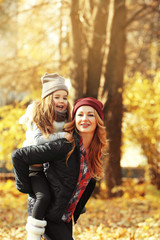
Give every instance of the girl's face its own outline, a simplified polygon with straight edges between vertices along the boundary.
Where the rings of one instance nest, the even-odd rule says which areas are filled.
[[[55,108],[56,110],[61,112],[67,109],[67,105],[68,103],[67,99],[68,95],[66,91],[64,90],[58,90],[54,92],[53,95],[53,99],[55,104]]]
[[[76,127],[79,132],[84,133],[94,133],[95,129],[96,129],[97,123],[95,116],[95,112],[94,108],[93,108],[89,106],[83,106],[79,107],[76,113],[75,120]]]

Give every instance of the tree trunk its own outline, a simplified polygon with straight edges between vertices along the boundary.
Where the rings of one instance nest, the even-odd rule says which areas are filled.
[[[121,169],[120,165],[121,153],[121,136],[122,138],[121,128],[123,112],[122,96],[123,90],[123,80],[125,64],[125,50],[126,40],[125,33],[126,13],[125,0],[114,0],[114,13],[111,31],[111,37],[110,46],[106,68],[104,89],[103,93],[104,95],[106,90],[108,93],[108,99],[106,104],[104,108],[105,116],[105,122],[107,127],[107,131],[109,142],[109,157],[108,161],[106,165],[106,183],[111,193],[111,188],[115,185],[121,185]]]
[[[59,42],[58,46],[59,56],[59,65],[58,63],[59,67],[60,71],[62,68],[62,45],[63,41],[62,36],[62,29],[63,23],[62,25],[63,10],[63,5],[60,6],[59,15]]]
[[[71,43],[72,49],[72,58],[70,72],[72,88],[72,92],[70,93],[71,97],[71,99],[73,102],[79,98],[81,98],[83,95],[83,91],[84,73],[83,69],[82,50],[82,34],[81,27],[82,29],[81,23],[79,17],[79,0],[72,0],[71,5],[71,11],[70,15],[71,19],[72,33],[71,35],[72,39]]]
[[[103,56],[104,52],[104,48],[106,37],[106,29],[108,17],[108,9],[109,1],[107,0],[100,0],[98,5],[97,12],[95,17],[93,34],[92,45],[89,49],[88,60],[88,66],[87,83],[87,87],[86,96],[91,96],[97,98],[99,85],[100,85],[100,80],[102,69]]]

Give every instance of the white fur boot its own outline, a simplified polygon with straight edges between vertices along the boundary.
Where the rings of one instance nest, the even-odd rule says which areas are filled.
[[[34,218],[30,216],[29,216],[27,220],[26,229],[28,233],[27,238],[27,240],[41,240],[41,235],[43,235],[45,231],[45,227],[47,224],[48,223],[44,220],[39,220]]]

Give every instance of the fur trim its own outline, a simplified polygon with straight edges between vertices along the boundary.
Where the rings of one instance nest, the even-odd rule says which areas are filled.
[[[24,124],[29,125],[32,123],[33,117],[33,112],[34,104],[33,103],[29,105],[28,106],[26,110],[26,113],[20,117],[19,122],[20,124]]]
[[[26,229],[28,233],[31,233],[35,235],[40,235],[44,234],[45,230],[45,228],[34,226],[28,223],[26,225]]]
[[[47,225],[47,221],[43,220],[41,220],[34,218],[31,216],[29,216],[27,220],[28,223],[35,226],[40,227],[45,227]]]

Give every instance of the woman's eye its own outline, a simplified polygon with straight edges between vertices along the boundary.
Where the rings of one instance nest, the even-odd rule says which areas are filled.
[[[67,98],[63,98],[63,100],[67,101]]]
[[[78,114],[78,116],[84,116],[82,114]]]
[[[92,114],[87,115],[90,117],[94,117],[94,115]]]

